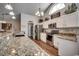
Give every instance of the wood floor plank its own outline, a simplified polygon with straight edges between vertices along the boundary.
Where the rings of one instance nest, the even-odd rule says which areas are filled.
[[[37,44],[44,50],[51,56],[58,56],[58,49],[55,48],[51,46],[40,40],[34,40],[36,39],[32,40]]]

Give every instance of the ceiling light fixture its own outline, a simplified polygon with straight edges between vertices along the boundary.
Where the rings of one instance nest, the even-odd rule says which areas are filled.
[[[12,16],[12,19],[16,19],[16,17],[14,16]]]
[[[34,14],[37,15],[39,14],[39,11],[38,11]]]
[[[13,11],[12,11],[8,13],[11,15],[15,15]]]
[[[42,9],[40,7],[39,10],[34,14],[37,16],[44,16],[44,12],[40,10]]]
[[[44,12],[41,12],[41,15],[44,16]]]
[[[12,6],[10,4],[6,4],[8,5],[5,5],[5,8],[9,10],[13,10]]]

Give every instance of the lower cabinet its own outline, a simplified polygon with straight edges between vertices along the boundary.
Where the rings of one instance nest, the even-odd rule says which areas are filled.
[[[57,35],[53,35],[53,43],[55,48],[58,48],[59,42],[58,43],[59,37],[58,39]]]
[[[57,35],[54,35],[54,45],[57,49],[58,47],[58,55],[63,56],[74,56],[78,55],[78,53],[77,42],[70,41],[63,38],[61,38]]]
[[[46,43],[46,33],[40,33],[40,39],[44,42]]]
[[[75,42],[70,41],[66,40],[60,38],[59,41],[60,39],[59,48],[59,55],[62,56],[76,56],[78,53],[77,47],[77,43]]]
[[[78,54],[79,56],[79,35],[77,35],[77,42]]]

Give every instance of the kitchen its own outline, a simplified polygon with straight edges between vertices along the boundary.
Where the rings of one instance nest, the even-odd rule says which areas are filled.
[[[14,3],[12,4],[13,3],[9,4],[7,5],[9,5],[16,8],[13,9],[15,10],[12,10],[6,13],[7,12],[3,13],[5,11],[1,10],[4,11],[0,14],[4,16],[5,16],[2,20],[1,18],[0,29],[0,35],[1,35],[3,36],[0,36],[1,40],[0,41],[1,45],[0,43],[1,47],[1,51],[0,54],[2,55],[5,55],[5,50],[7,48],[3,47],[6,46],[8,49],[7,44],[12,45],[11,44],[13,45],[9,47],[12,47],[12,49],[10,49],[10,53],[11,52],[15,50],[17,50],[17,54],[15,53],[12,55],[26,55],[24,56],[29,55],[26,50],[27,50],[26,47],[28,47],[28,50],[29,52],[32,51],[32,55],[36,56],[36,55],[40,56],[44,55],[45,56],[49,55],[52,56],[74,56],[79,55],[79,6],[78,8],[79,4],[77,3],[50,3],[46,4],[42,3],[44,4],[39,3],[35,4],[36,3],[32,4],[33,3],[27,4],[28,3],[22,4]],[[18,53],[19,49],[20,46],[22,50],[23,51],[22,54]],[[13,37],[14,38],[9,38],[11,37],[7,35],[10,33]],[[28,11],[32,10],[36,11],[34,12],[28,12]],[[10,18],[13,16],[16,16],[15,19]],[[45,12],[44,10],[44,14],[42,10],[40,9],[44,8]],[[5,5],[6,7],[7,4],[0,4],[3,6]],[[7,14],[11,12],[15,15],[9,14]],[[7,9],[3,7],[4,10],[8,10]],[[24,54],[23,52],[24,52],[23,49],[26,51]],[[42,5],[42,7],[39,7],[39,5]],[[28,5],[30,6],[28,10]],[[7,40],[2,40],[6,38]],[[7,56],[9,54],[7,53],[6,53]],[[31,6],[33,7],[35,8],[31,8]],[[4,53],[2,54],[2,50]],[[12,40],[9,41],[9,39],[10,39]],[[30,49],[34,49],[35,50],[32,50]],[[1,30],[3,29],[4,31]],[[39,47],[36,46],[38,45]],[[48,9],[47,7],[48,5]],[[18,10],[18,14],[17,12]],[[3,20],[4,18],[4,22]],[[4,44],[5,42],[6,44]],[[39,48],[40,46],[40,50]],[[44,5],[46,6],[43,6]],[[23,7],[24,6],[26,7]],[[25,11],[22,11],[23,10]],[[33,47],[34,45],[34,48]],[[37,50],[39,51],[36,51]]]
[[[44,31],[40,32],[40,36],[39,36],[41,41],[42,41],[51,46],[57,49],[58,49],[58,55],[62,56],[66,56],[70,55],[68,56],[72,55],[70,56],[78,55],[79,53],[79,47],[78,49],[79,45],[78,47],[79,42],[78,39],[79,41],[78,35],[79,37],[79,30],[78,32],[79,28],[79,12],[77,7],[76,11],[70,13],[66,13],[66,11],[68,7],[67,6],[69,5],[66,4],[66,9],[64,8],[60,10],[56,11],[56,13],[54,13],[51,15],[46,15],[46,17],[42,17],[44,18],[40,19],[40,22],[38,24],[39,27],[41,24],[42,28],[40,28]],[[71,4],[70,4],[71,6],[73,5]],[[50,10],[49,11],[50,13]]]

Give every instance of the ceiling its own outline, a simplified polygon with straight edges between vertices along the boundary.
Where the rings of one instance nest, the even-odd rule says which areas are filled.
[[[31,15],[35,15],[35,14],[38,10],[40,7],[42,11],[45,11],[48,7],[50,4],[51,3],[11,3],[11,4],[13,8],[13,10],[16,15],[20,13],[25,13]],[[0,13],[3,13],[1,12],[5,13],[8,12],[6,13],[10,12],[3,7],[7,4],[5,3],[0,3]]]

